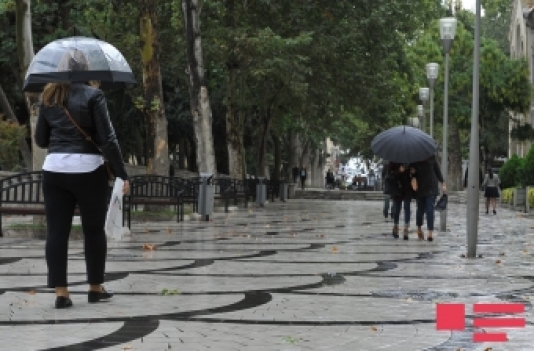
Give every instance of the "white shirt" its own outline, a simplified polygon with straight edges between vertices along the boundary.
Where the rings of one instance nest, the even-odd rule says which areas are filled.
[[[46,156],[42,169],[46,171],[62,173],[88,173],[95,170],[104,163],[103,157],[101,155],[89,154],[77,154],[55,153],[51,153]]]

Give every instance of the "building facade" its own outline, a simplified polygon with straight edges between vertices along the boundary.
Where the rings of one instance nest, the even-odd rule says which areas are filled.
[[[534,77],[533,58],[534,50],[532,41],[533,37],[532,30],[526,26],[526,22],[523,16],[523,11],[534,6],[534,0],[513,0],[512,6],[510,26],[508,37],[510,45],[510,54],[512,58],[524,58],[527,60],[530,72],[530,82],[534,84]],[[525,157],[531,146],[532,141],[521,141],[513,140],[509,137],[509,144],[508,157],[516,154],[521,157]],[[528,123],[534,126],[534,104],[532,101],[529,115],[515,114],[514,117],[517,121],[510,121],[509,126],[509,133],[515,125]]]

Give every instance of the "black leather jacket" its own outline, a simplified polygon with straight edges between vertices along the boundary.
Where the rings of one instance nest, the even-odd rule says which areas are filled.
[[[101,90],[93,88],[84,84],[72,84],[66,105],[72,117],[78,124],[93,140],[101,149],[104,157],[108,160],[114,174],[124,180],[128,179],[121,153],[114,129],[111,123],[105,98]],[[89,141],[85,138],[68,117],[64,110],[57,106],[47,107],[41,104],[35,131],[35,143],[42,148],[48,148],[48,153],[69,153],[92,154],[101,154],[99,150]]]

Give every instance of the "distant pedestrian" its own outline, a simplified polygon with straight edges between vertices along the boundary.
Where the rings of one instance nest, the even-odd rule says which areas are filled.
[[[388,173],[389,162],[384,160],[382,167],[381,177],[384,197],[383,212],[385,219],[387,219],[389,214],[393,217],[394,209],[394,204],[395,203],[391,202],[391,208],[390,209],[391,191],[388,181],[389,180]]]
[[[326,188],[329,189],[333,189],[334,187],[334,179],[335,181],[334,175],[331,169],[329,169],[326,174],[326,178],[325,176],[326,182]]]
[[[440,169],[434,156],[433,156],[424,161],[419,162],[414,165],[416,171],[418,187],[416,194],[417,204],[416,218],[417,232],[419,239],[424,240],[424,234],[422,230],[423,220],[424,215],[426,215],[428,233],[427,238],[428,241],[433,241],[434,219],[434,205],[436,201],[436,197],[439,195],[438,182],[442,183],[442,191],[446,193],[446,185]]]
[[[300,173],[301,187],[304,192],[305,189],[305,185],[307,177],[307,171],[305,166],[304,166],[300,169]]]
[[[292,169],[293,184],[294,182],[295,184],[298,182],[299,172],[299,168],[295,163],[295,165]]]
[[[389,179],[392,199],[394,204],[394,211],[392,216],[394,223],[392,234],[394,238],[399,238],[399,224],[401,208],[404,208],[404,222],[403,239],[408,240],[411,212],[411,201],[414,196],[414,192],[417,188],[417,181],[414,168],[406,164],[390,163],[389,168]]]
[[[500,180],[498,176],[494,174],[492,169],[488,167],[488,172],[485,176],[482,186],[485,190],[485,194],[484,195],[486,199],[486,214],[490,213],[489,212],[490,202],[491,202],[493,209],[493,214],[496,215],[496,210],[497,198],[499,198],[499,190]]]

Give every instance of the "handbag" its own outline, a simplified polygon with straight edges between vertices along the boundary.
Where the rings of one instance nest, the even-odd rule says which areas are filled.
[[[447,194],[443,194],[439,200],[437,202],[434,207],[436,211],[442,211],[446,210],[448,201],[448,197]]]
[[[112,181],[116,178],[115,177],[113,173],[109,164],[109,162],[105,156],[104,156],[102,151],[100,147],[92,140],[91,136],[88,135],[75,121],[68,110],[64,107],[63,109],[68,117],[75,126],[85,138],[85,139],[91,143],[99,150],[102,155],[104,159],[104,165],[105,165],[109,180]]]

